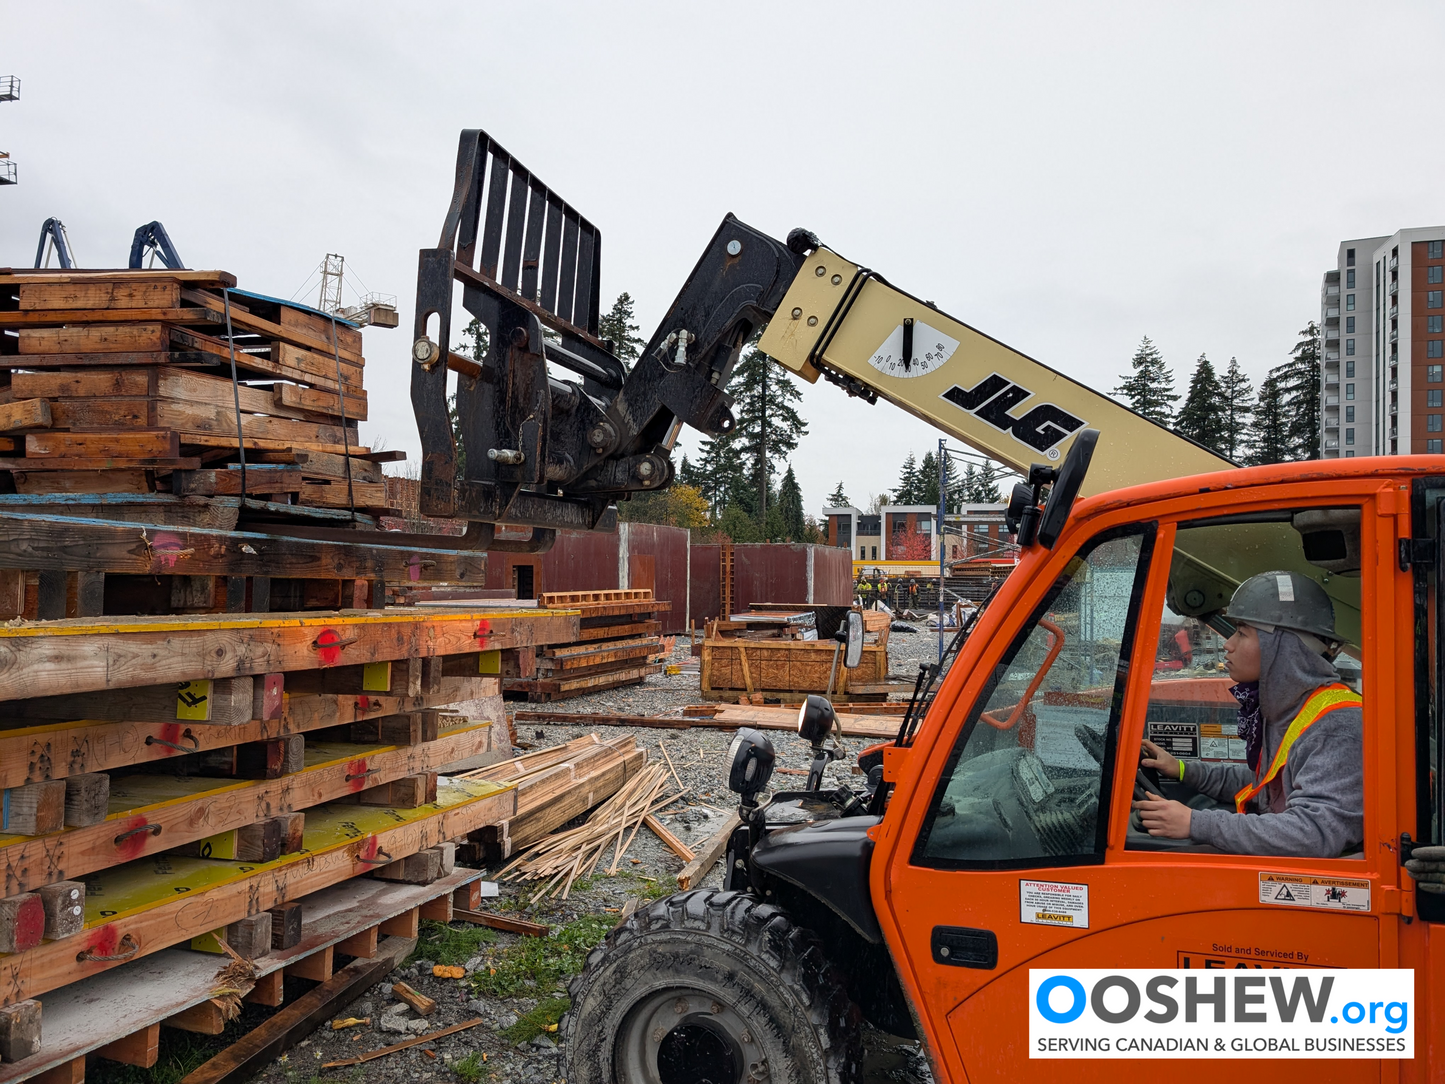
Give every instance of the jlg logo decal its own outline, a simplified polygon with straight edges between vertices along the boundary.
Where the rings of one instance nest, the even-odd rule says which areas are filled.
[[[1061,457],[1056,445],[1085,425],[1084,421],[1049,403],[1039,404],[1020,417],[1012,416],[1007,412],[1034,394],[1030,391],[1015,384],[995,372],[970,390],[955,385],[942,393],[941,397],[1003,432],[1007,432],[1026,445],[1054,460]]]

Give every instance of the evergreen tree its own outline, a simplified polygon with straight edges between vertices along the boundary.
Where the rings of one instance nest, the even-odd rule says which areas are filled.
[[[1225,442],[1224,389],[1212,365],[1205,354],[1201,354],[1190,382],[1185,401],[1178,414],[1175,426],[1177,432],[1217,451],[1222,451]]]
[[[1320,329],[1312,320],[1299,334],[1301,338],[1291,351],[1291,359],[1271,372],[1277,374],[1289,423],[1288,436],[1292,459],[1304,460],[1320,458],[1322,373],[1321,368]]]
[[[1219,450],[1229,459],[1237,461],[1246,454],[1248,442],[1249,422],[1254,410],[1254,389],[1246,374],[1242,371],[1236,358],[1231,357],[1228,369],[1220,381],[1223,394],[1223,435]]]
[[[801,401],[801,394],[789,373],[762,352],[751,346],[743,352],[727,387],[735,399],[736,424],[732,432],[718,440],[732,446],[743,463],[752,512],[761,526],[765,525],[776,464],[785,459],[796,449],[800,438],[807,433],[807,424],[795,407]]]
[[[686,460],[679,474],[680,481],[697,489],[705,498],[715,521],[720,517],[725,507],[736,503],[745,496],[746,485],[742,461],[737,449],[728,437],[703,440],[700,459],[695,463]]]
[[[1174,388],[1174,376],[1166,366],[1160,353],[1149,338],[1145,336],[1131,361],[1132,375],[1122,376],[1120,385],[1114,389],[1114,394],[1123,396],[1135,412],[1162,425],[1169,426],[1173,415],[1173,404],[1180,399]]]
[[[628,371],[639,356],[639,348],[645,345],[645,340],[636,334],[640,329],[634,322],[634,301],[628,292],[623,292],[616,299],[611,309],[600,317],[598,337],[612,342],[614,353]]]
[[[928,505],[936,508],[939,500],[938,465],[934,452],[928,451],[919,463],[916,475],[915,499],[911,503]]]
[[[800,487],[790,462],[779,486],[778,499],[778,509],[788,541],[802,541],[806,532],[803,499]]]
[[[998,503],[1002,500],[998,480],[998,469],[992,461],[987,461],[978,474],[970,500],[973,503]]]
[[[851,507],[851,502],[844,491],[843,484],[840,480],[832,493],[828,496],[829,507]]]
[[[920,482],[920,474],[917,461],[914,454],[910,451],[900,470],[899,479],[894,491],[894,503],[901,504],[910,504],[919,503],[917,498]]]
[[[1292,451],[1290,432],[1290,421],[1284,387],[1276,370],[1272,370],[1260,386],[1258,400],[1255,406],[1248,461],[1253,465],[1290,461]]]

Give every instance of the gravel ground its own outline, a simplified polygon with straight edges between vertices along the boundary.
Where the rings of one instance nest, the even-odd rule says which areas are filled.
[[[523,981],[506,990],[487,992],[518,952],[543,948],[515,935],[457,924],[453,929],[474,931],[475,949],[449,944],[442,952],[424,940],[415,957],[336,1014],[333,1019],[366,1018],[370,1023],[336,1030],[326,1024],[255,1078],[267,1084],[311,1084],[340,1079],[349,1084],[483,1084],[545,1084],[562,1080],[559,1053],[549,1032],[526,1036],[530,1021],[556,1018],[549,1000],[557,991]],[[581,936],[593,940],[614,923],[629,898],[667,895],[683,863],[648,832],[640,831],[615,876],[596,875],[573,889],[569,900],[529,903],[518,886],[503,883],[500,898],[487,905],[554,928],[546,948],[575,953],[574,964],[586,955],[575,943]],[[521,722],[517,739],[541,747],[597,731],[609,738],[627,730],[660,762],[663,748],[690,795],[665,821],[686,844],[700,843],[712,836],[736,804],[724,782],[732,733],[700,726],[685,730],[577,726]],[[641,686],[566,700],[551,707],[573,713],[663,714],[700,701],[696,669],[675,675],[657,674]],[[917,1045],[868,1029],[865,1035],[868,1084],[931,1084],[932,1078]],[[890,642],[891,671],[911,689],[918,662],[937,659],[937,638],[921,628],[918,634],[893,633]],[[422,1046],[404,1050],[355,1067],[321,1070],[323,1062],[343,1059],[479,1016],[484,1024]],[[810,760],[807,743],[784,732],[771,732],[781,768],[806,769]],[[437,1010],[423,1019],[389,992],[399,979],[437,1002]],[[849,759],[830,765],[825,786],[856,782]],[[434,977],[432,955],[468,969],[462,980]],[[715,866],[704,886],[721,887],[721,869]],[[686,661],[688,648],[682,640],[673,661]],[[237,1028],[254,1026],[252,1007]],[[791,786],[789,776],[775,776],[774,786]],[[850,755],[866,742],[848,739]],[[288,1002],[310,984],[301,983]]]

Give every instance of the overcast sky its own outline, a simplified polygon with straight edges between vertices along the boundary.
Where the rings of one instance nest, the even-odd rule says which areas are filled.
[[[1445,157],[1439,106],[1445,78],[1445,5],[1434,3],[747,4],[341,3],[77,3],[0,0],[0,72],[23,80],[20,102],[0,104],[0,145],[18,164],[20,185],[0,190],[0,265],[31,266],[41,221],[60,216],[84,266],[124,266],[135,226],[160,218],[189,267],[226,268],[249,290],[291,297],[328,251],[342,253],[367,289],[399,295],[401,328],[366,331],[369,442],[417,452],[407,364],[418,248],[435,245],[450,193],[459,130],[483,127],[603,231],[603,303],[629,290],[648,336],[726,211],[777,237],[805,225],[834,249],[995,337],[1103,391],[1113,388],[1143,334],[1152,337],[1183,384],[1201,351],[1220,364],[1234,354],[1256,380],[1283,359],[1317,309],[1320,278],[1342,239],[1440,223]],[[793,461],[813,513],[840,478],[855,503],[894,484],[902,458],[935,445],[938,433],[885,403],[871,408],[824,383],[803,393],[810,430]]]

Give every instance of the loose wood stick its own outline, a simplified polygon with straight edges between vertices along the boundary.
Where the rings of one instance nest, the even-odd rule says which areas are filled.
[[[372,1051],[355,1058],[323,1063],[322,1068],[344,1067],[355,1065],[450,1034],[476,1026],[484,1022],[481,1017],[469,1021],[405,1040],[396,1044]]]

